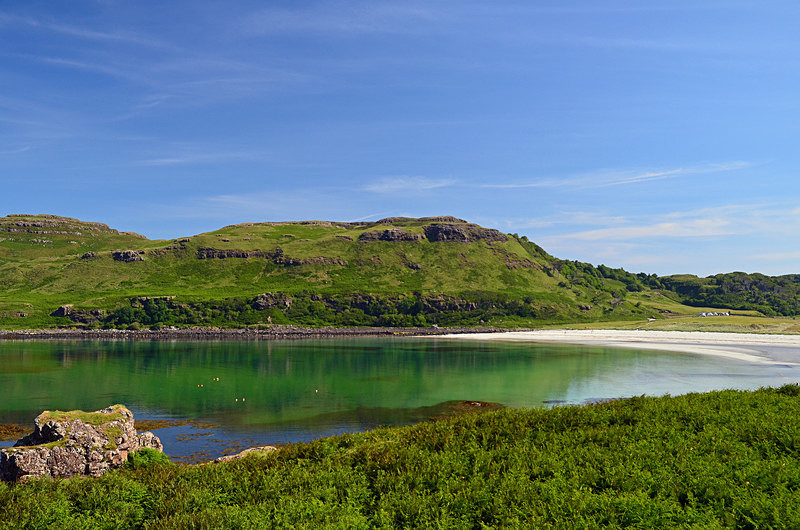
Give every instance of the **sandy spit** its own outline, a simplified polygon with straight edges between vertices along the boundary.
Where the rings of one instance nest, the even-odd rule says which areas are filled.
[[[800,364],[800,336],[738,333],[662,331],[648,330],[572,330],[565,329],[491,333],[461,334],[450,334],[442,337],[452,339],[573,344],[655,350],[719,356],[753,363],[791,365]]]

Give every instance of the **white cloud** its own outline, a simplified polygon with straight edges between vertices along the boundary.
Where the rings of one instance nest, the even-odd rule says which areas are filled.
[[[455,184],[455,179],[431,179],[423,177],[398,176],[394,177],[384,177],[373,183],[368,184],[363,189],[370,192],[384,194],[416,192],[424,191],[451,186]]]
[[[784,252],[780,253],[771,253],[757,254],[753,256],[754,258],[772,261],[800,260],[800,252]]]
[[[626,240],[642,238],[673,237],[706,237],[732,235],[742,232],[730,228],[730,223],[721,219],[698,219],[681,222],[665,222],[647,225],[615,227],[584,231],[561,235],[562,238],[566,238],[597,241],[598,240]]]
[[[587,189],[644,183],[659,180],[671,179],[691,175],[728,172],[750,167],[752,163],[741,161],[698,165],[671,169],[635,171],[629,170],[604,170],[581,175],[561,178],[545,178],[527,182],[513,183],[485,184],[480,187],[502,189],[541,188]]]

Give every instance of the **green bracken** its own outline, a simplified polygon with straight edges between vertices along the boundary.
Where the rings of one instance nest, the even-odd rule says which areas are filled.
[[[226,463],[194,466],[160,465],[129,466],[98,479],[38,480],[23,484],[0,484],[1,527],[6,528],[76,527],[81,528],[395,528],[402,527],[481,528],[535,527],[604,528],[659,528],[682,527],[723,528],[800,528],[800,423],[800,387],[793,386],[749,392],[727,391],[658,398],[639,397],[589,406],[533,410],[501,410],[403,427],[332,437]]]

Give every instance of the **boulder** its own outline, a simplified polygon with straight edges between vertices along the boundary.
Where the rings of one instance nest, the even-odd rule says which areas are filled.
[[[80,475],[99,477],[110,469],[121,466],[127,459],[128,454],[145,447],[163,452],[163,447],[159,439],[152,432],[136,433],[132,412],[123,405],[115,405],[95,412],[73,411],[68,412],[54,411],[45,411],[34,420],[34,432],[16,442],[13,447],[0,449],[0,479],[8,481],[19,481],[42,476],[53,477],[69,477]]]
[[[116,261],[127,262],[144,261],[142,255],[145,251],[125,250],[123,251],[116,251],[112,252],[112,258]]]

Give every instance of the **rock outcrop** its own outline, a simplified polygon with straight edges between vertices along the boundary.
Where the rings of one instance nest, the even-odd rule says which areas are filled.
[[[277,308],[283,311],[288,310],[291,306],[293,301],[291,296],[285,294],[275,293],[264,293],[254,299],[252,306],[255,310],[263,311],[274,308]]]
[[[133,250],[125,250],[123,251],[116,251],[112,252],[112,258],[116,261],[127,262],[144,261],[142,255],[145,252],[141,250],[137,251]]]
[[[67,304],[61,306],[55,310],[49,315],[59,317],[69,317],[72,312],[73,304]]]
[[[237,258],[241,259],[258,258],[264,258],[272,260],[275,264],[286,266],[313,265],[347,265],[348,263],[345,259],[321,256],[303,259],[293,258],[286,256],[281,248],[277,248],[272,251],[253,250],[231,249],[199,248],[197,255],[198,259],[220,259]]]
[[[508,240],[508,236],[494,229],[486,229],[474,224],[433,223],[423,228],[427,239],[433,242],[440,241],[452,241],[468,243],[468,242],[482,240],[493,242],[504,242]]]
[[[0,449],[0,479],[8,481],[19,481],[42,476],[53,477],[69,477],[78,475],[101,476],[108,470],[120,466],[126,461],[128,454],[145,447],[161,451],[163,447],[159,439],[151,432],[137,434],[132,412],[123,405],[116,405],[94,412],[73,411],[69,412],[45,411],[34,420],[35,429],[33,433],[20,440],[11,448]]]
[[[205,248],[199,248],[197,257],[200,259],[221,259],[234,258],[245,259],[259,257],[266,257],[271,258],[282,254],[282,249],[277,249],[272,253],[266,253],[260,250],[227,249]]]
[[[359,236],[358,240],[363,242],[376,241],[388,241],[392,242],[409,241],[418,241],[425,238],[425,236],[421,234],[413,234],[400,229],[393,228],[380,231],[368,231],[364,232]]]

